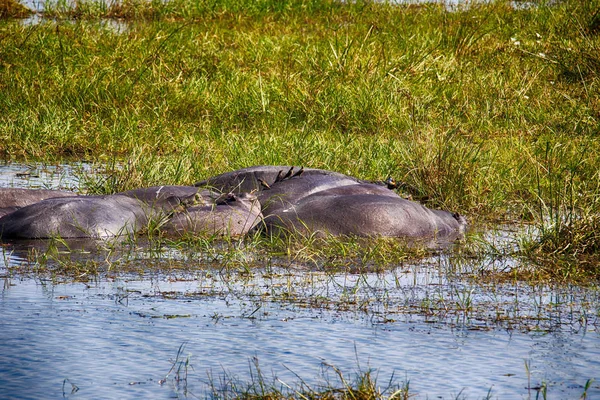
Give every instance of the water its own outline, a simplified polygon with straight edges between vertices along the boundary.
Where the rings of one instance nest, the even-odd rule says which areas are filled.
[[[263,370],[292,386],[299,381],[294,373],[315,387],[323,380],[319,373],[322,363],[333,365],[348,374],[358,368],[375,368],[381,386],[394,374],[399,380],[409,379],[411,391],[421,398],[453,398],[460,393],[467,398],[483,398],[489,391],[499,398],[526,398],[530,397],[525,362],[529,364],[532,387],[547,381],[551,398],[578,398],[588,378],[599,378],[600,342],[597,332],[577,332],[523,333],[501,329],[472,330],[467,326],[452,328],[442,324],[429,324],[416,320],[378,324],[352,312],[308,308],[277,302],[266,302],[250,317],[256,306],[232,295],[214,296],[187,296],[198,290],[198,282],[171,282],[165,279],[123,280],[102,281],[92,284],[55,284],[28,279],[22,281],[5,279],[0,302],[2,340],[0,344],[0,374],[4,377],[0,389],[9,398],[55,398],[61,396],[65,378],[80,388],[71,398],[170,398],[175,392],[172,383],[158,384],[168,372],[181,344],[185,342],[184,357],[190,356],[192,368],[187,379],[189,393],[204,395],[209,373],[218,378],[224,371],[243,380],[250,379],[248,360],[256,356]],[[589,393],[591,399],[600,394],[599,387],[595,384]]]
[[[38,268],[28,260],[28,250],[4,244],[0,258],[0,397],[26,399],[65,397],[75,399],[152,399],[205,397],[210,394],[211,383],[218,389],[233,379],[245,386],[257,374],[252,361],[256,359],[268,383],[281,382],[297,388],[301,379],[315,389],[330,384],[341,386],[331,365],[337,367],[350,382],[355,371],[372,369],[380,387],[385,388],[391,378],[399,385],[407,381],[413,398],[479,398],[536,399],[539,387],[546,385],[549,399],[580,398],[587,380],[594,378],[587,398],[600,398],[600,298],[597,288],[553,287],[506,283],[481,283],[468,278],[472,272],[508,268],[517,261],[466,262],[441,254],[414,265],[404,265],[377,273],[328,272],[323,268],[274,259],[266,262],[264,267],[244,270],[244,258],[252,259],[251,249],[226,262],[172,248],[151,251],[140,244],[123,253],[94,251],[95,241],[70,246],[87,250],[66,256],[78,262],[93,260],[102,265],[107,258],[114,269],[95,276],[77,276],[80,283]],[[0,186],[77,188],[80,168],[94,169],[86,165],[29,166],[0,164]],[[170,371],[175,362],[189,360],[187,375]],[[42,250],[44,243],[34,243]]]
[[[83,162],[70,164],[50,165],[39,163],[21,164],[9,163],[0,161],[0,187],[17,187],[35,189],[76,190],[80,187],[79,177],[83,174],[93,173],[91,165]]]

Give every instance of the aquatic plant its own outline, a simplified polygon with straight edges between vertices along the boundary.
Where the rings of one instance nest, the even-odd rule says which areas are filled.
[[[531,233],[520,240],[521,254],[542,268],[539,272],[561,280],[584,281],[591,279],[597,281],[600,276],[598,265],[600,253],[600,236],[597,231],[600,226],[600,188],[597,174],[591,176],[582,165],[588,154],[584,149],[567,163],[562,153],[567,150],[559,144],[552,146],[547,142],[544,158],[544,162],[540,164],[537,176],[537,202],[531,212],[537,215],[537,223]],[[579,185],[585,185],[587,190],[582,192]]]
[[[298,375],[299,383],[289,384],[274,376],[273,383],[265,376],[260,367],[258,358],[254,357],[250,362],[251,377],[249,382],[241,382],[237,379],[225,376],[220,378],[220,382],[216,383],[214,379],[210,379],[210,391],[212,399],[272,399],[322,399],[359,400],[398,399],[405,400],[410,398],[408,381],[401,385],[395,383],[393,376],[386,387],[379,386],[372,370],[355,372],[352,378],[348,379],[340,369],[330,364],[323,364],[323,376],[325,383],[314,387],[309,385]],[[329,376],[329,371],[333,371],[334,379]]]

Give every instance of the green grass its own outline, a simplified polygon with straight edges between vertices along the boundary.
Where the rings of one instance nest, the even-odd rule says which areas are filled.
[[[249,400],[288,399],[359,400],[394,399],[405,400],[410,398],[408,381],[401,386],[391,381],[386,387],[380,387],[371,370],[356,372],[350,381],[341,370],[334,366],[327,364],[323,364],[323,377],[327,383],[313,387],[309,385],[297,375],[299,382],[293,383],[294,387],[275,376],[272,383],[262,371],[257,357],[253,357],[250,363],[250,380],[246,383],[226,373],[221,375],[216,383],[214,376],[209,371],[209,380],[207,393],[205,398],[218,399],[245,399]],[[170,384],[176,393],[188,396],[196,397],[199,393],[193,393],[188,387],[188,379],[194,369],[189,355],[184,359],[185,342],[179,348],[176,358],[171,368],[165,377],[159,381],[160,385]],[[332,372],[335,378],[330,378],[328,372]]]
[[[328,364],[323,365],[323,377],[327,382],[323,385],[310,386],[298,376],[299,381],[291,385],[275,377],[272,382],[265,376],[260,367],[258,360],[255,356],[250,365],[251,379],[247,382],[242,382],[232,377],[227,376],[221,377],[218,383],[211,380],[210,384],[211,390],[210,398],[217,399],[273,400],[278,399],[299,399],[306,400],[311,399],[334,400],[378,400],[389,399],[406,400],[413,396],[409,392],[409,382],[399,385],[395,382],[388,383],[387,387],[381,387],[371,370],[355,372],[351,378],[346,377],[342,371],[336,367]],[[335,378],[328,377],[330,372]]]
[[[462,212],[473,222],[530,221],[547,230],[549,220],[558,220],[580,238],[597,221],[600,173],[599,131],[600,109],[599,82],[600,62],[599,1],[542,2],[528,9],[513,9],[506,0],[460,8],[451,12],[436,4],[412,6],[365,2],[303,1],[176,1],[126,1],[115,7],[101,2],[78,1],[73,9],[60,1],[49,5],[43,23],[29,26],[11,18],[0,23],[0,157],[16,161],[84,159],[107,165],[108,179],[87,181],[89,192],[104,193],[161,183],[192,183],[210,175],[256,164],[300,165],[330,169],[369,179],[385,179],[389,174],[408,185],[410,195],[429,206]],[[565,237],[564,243],[535,237],[546,255],[559,251],[577,261],[583,252],[564,247],[573,237],[556,227],[554,238]],[[586,257],[597,258],[597,238],[586,236]],[[105,18],[118,18],[126,28],[117,32]]]
[[[27,8],[19,3],[18,1],[14,0],[0,0],[0,19],[11,18],[24,18],[30,16],[33,12]]]

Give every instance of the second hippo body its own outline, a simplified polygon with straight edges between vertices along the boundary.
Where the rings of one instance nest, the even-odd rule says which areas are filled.
[[[463,231],[467,223],[460,216],[445,211],[431,210],[417,203],[394,196],[378,194],[338,194],[325,192],[305,197],[297,203],[267,216],[265,220],[265,225],[270,232],[293,231],[316,233],[328,235],[375,236],[418,238],[448,235]]]

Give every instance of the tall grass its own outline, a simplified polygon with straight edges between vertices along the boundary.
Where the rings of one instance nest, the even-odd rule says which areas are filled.
[[[558,145],[551,146],[548,142],[545,155],[538,172],[537,203],[532,212],[537,214],[537,230],[521,244],[522,253],[542,266],[541,272],[548,274],[555,278],[573,280],[582,280],[600,276],[598,263],[600,252],[600,236],[598,228],[600,227],[600,176],[597,170],[594,174],[582,167],[588,154],[584,149],[574,157],[564,155],[565,147]],[[587,190],[581,191],[584,186]]]

